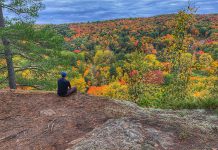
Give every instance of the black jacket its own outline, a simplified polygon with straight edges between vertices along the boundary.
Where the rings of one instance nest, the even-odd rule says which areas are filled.
[[[60,78],[58,81],[58,89],[57,94],[60,96],[66,96],[67,94],[68,88],[71,88],[70,82],[64,78]]]

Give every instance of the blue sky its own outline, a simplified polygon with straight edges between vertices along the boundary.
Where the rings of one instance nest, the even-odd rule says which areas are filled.
[[[119,18],[140,17],[147,17],[156,15],[174,13],[188,5],[188,0],[43,0],[46,7],[43,11],[40,12],[40,16],[35,23],[41,24],[50,23],[56,24],[65,23],[82,22],[104,20],[115,19]],[[214,13],[218,13],[218,0],[192,0],[199,9],[197,13],[202,14]]]

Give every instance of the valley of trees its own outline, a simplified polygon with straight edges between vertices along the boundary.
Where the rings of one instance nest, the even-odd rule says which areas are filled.
[[[179,11],[176,15],[166,15],[147,18],[122,19],[99,22],[55,25],[36,25],[24,22],[6,22],[6,27],[0,31],[1,36],[10,40],[13,56],[14,70],[16,74],[16,84],[18,89],[31,90],[56,90],[56,81],[59,77],[60,71],[67,71],[69,80],[71,80],[71,84],[77,86],[80,92],[98,96],[104,96],[116,99],[129,100],[146,107],[167,108],[208,108],[213,109],[218,107],[218,15],[194,15],[191,9]],[[8,81],[7,62],[4,55],[0,55],[0,78],[1,88],[8,88]],[[3,54],[5,47],[1,46],[1,54]]]

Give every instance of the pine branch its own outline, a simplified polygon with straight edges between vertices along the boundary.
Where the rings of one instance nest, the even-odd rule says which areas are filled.
[[[28,48],[21,48],[21,46],[19,46],[13,45],[13,50],[16,51],[12,54],[17,55],[18,55],[22,57],[30,60],[35,61],[43,59],[44,58],[40,55],[36,55],[38,56],[33,58],[31,56],[27,56],[29,55],[25,52],[29,51],[28,52],[32,51]]]
[[[17,72],[24,71],[29,69],[30,70],[39,70],[45,72],[47,72],[40,66],[27,66],[23,67],[14,67],[16,68],[20,68],[14,71]]]
[[[12,11],[18,15],[22,14],[22,11],[9,6],[10,5],[1,4],[1,7],[5,8],[11,11]],[[23,13],[25,13],[24,11]]]
[[[18,15],[25,14],[31,14],[32,12],[32,10],[30,9],[18,9],[12,6],[4,4],[0,5],[4,8],[5,8],[13,12]]]
[[[22,57],[30,60],[35,61],[35,59],[33,59],[33,58],[28,56],[24,53],[20,52],[16,52],[12,54],[14,55],[18,55]]]
[[[6,69],[7,67],[8,66],[4,66],[0,68],[0,72]]]
[[[12,1],[12,2],[7,4],[3,2],[0,2],[1,7],[5,8],[17,14],[18,15],[25,14],[30,16],[31,17],[37,17],[38,15],[38,11],[41,10],[45,8],[41,1],[43,0],[36,0],[38,1],[30,0],[23,0],[19,2],[22,2],[20,3],[16,3],[16,1]]]
[[[1,84],[5,83],[8,79],[8,77],[0,81],[0,85]]]

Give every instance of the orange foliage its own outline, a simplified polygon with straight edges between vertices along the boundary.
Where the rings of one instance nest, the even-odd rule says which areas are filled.
[[[121,79],[120,78],[119,83],[122,85],[126,85],[127,84],[125,80]]]
[[[157,50],[156,49],[152,49],[151,53],[153,54],[157,54]]]
[[[163,68],[164,71],[169,72],[170,72],[172,66],[170,62],[162,62]]]
[[[173,35],[167,34],[167,35],[162,38],[165,38],[171,40],[173,40]]]
[[[102,96],[106,94],[108,86],[104,85],[105,86],[98,86],[100,87],[95,86],[91,86],[88,91],[87,93],[91,95],[100,96]]]
[[[18,84],[17,89],[18,90],[34,90],[34,88],[29,86],[19,86]]]
[[[86,68],[86,69],[83,76],[85,77],[90,73],[90,69],[88,68]]]

